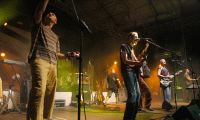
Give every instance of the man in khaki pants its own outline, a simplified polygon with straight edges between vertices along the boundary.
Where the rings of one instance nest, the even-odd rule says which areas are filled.
[[[42,119],[52,120],[52,116],[54,103],[54,97],[56,88],[57,76],[57,61],[58,57],[61,58],[65,58],[64,54],[60,53],[60,46],[59,42],[58,37],[52,30],[52,28],[56,23],[57,25],[57,19],[56,15],[52,12],[45,12],[45,10],[49,1],[50,0],[41,0],[36,8],[34,16],[34,25],[32,29],[31,39],[32,41],[30,52],[28,58],[31,69],[32,79],[32,87],[30,93],[27,112],[27,120],[44,120]],[[77,53],[73,52],[73,56],[77,57],[80,55]],[[48,14],[43,14],[46,13]]]

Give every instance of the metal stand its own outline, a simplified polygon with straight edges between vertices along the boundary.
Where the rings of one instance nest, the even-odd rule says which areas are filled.
[[[174,95],[175,99],[174,97],[175,101],[175,108],[177,111],[177,98],[176,85],[177,84],[176,81],[176,75],[174,73]]]
[[[79,64],[79,78],[78,93],[77,97],[78,99],[78,120],[80,120],[80,114],[81,110],[80,112],[81,106],[81,90],[82,82],[81,84],[82,80],[82,72],[83,74],[82,69],[83,54],[82,56],[83,52],[83,44],[84,32],[82,31],[87,30],[87,32],[91,33],[91,31],[83,20],[80,19],[77,13],[76,7],[73,0],[72,1],[72,2],[75,14],[77,18],[78,23],[80,28],[80,49]],[[84,102],[84,98],[83,96],[83,100]],[[84,110],[85,112],[85,109]],[[85,117],[86,119],[86,116]]]

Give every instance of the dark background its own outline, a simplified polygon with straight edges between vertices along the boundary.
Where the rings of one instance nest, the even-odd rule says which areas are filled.
[[[127,33],[131,31],[136,31],[139,33],[139,37],[152,38],[153,42],[170,51],[166,51],[150,44],[148,59],[148,62],[151,68],[155,68],[161,58],[166,58],[168,61],[172,69],[176,69],[176,63],[169,61],[173,59],[178,59],[185,65],[193,67],[195,72],[199,73],[200,61],[199,54],[200,48],[199,44],[200,34],[199,30],[200,26],[200,0],[169,0],[165,1],[161,0],[74,0],[79,18],[85,21],[92,33],[89,33],[84,29],[83,56],[84,68],[89,60],[95,67],[96,74],[101,78],[107,68],[112,65],[115,60],[119,62],[119,48],[121,44],[126,42],[127,38]],[[0,0],[0,16],[2,20],[0,22],[1,26],[0,31],[0,51],[6,52],[6,58],[15,60],[26,61],[30,45],[30,33],[32,22],[32,17],[35,7],[39,0]],[[73,5],[71,0],[50,0],[48,10],[55,12],[58,18],[58,24],[53,28],[60,38],[61,48],[64,53],[70,51],[78,51],[80,44],[80,28],[77,21],[77,17],[74,11]],[[5,22],[9,23],[6,27],[2,25]],[[139,45],[144,46],[143,41]]]

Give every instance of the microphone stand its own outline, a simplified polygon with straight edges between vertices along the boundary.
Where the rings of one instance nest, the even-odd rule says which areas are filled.
[[[78,15],[77,12],[76,7],[74,3],[74,0],[72,0],[73,7],[75,14],[77,18],[77,20],[80,30],[80,46],[79,50],[80,49],[79,64],[79,77],[78,92],[78,96],[77,94],[78,102],[78,120],[80,120],[81,108],[81,93],[82,77],[83,77],[82,72],[83,74],[82,70],[83,54],[83,45],[84,31],[83,33],[84,29],[88,31],[89,33],[93,33],[91,31],[86,24],[85,21],[81,20]],[[83,98],[84,100],[84,97]],[[85,117],[86,119],[86,116]]]
[[[171,53],[173,53],[177,56],[180,56],[178,55],[177,55],[175,51],[172,51],[161,46],[151,41],[153,40],[150,38],[149,38],[144,41],[149,42],[147,43],[151,44],[163,50],[167,51]],[[174,97],[175,101],[175,107],[177,111],[177,100],[176,87],[176,77],[174,74],[174,95],[175,99]],[[149,39],[149,40],[148,41],[148,39]]]
[[[152,42],[152,39],[151,38],[148,38],[147,40],[145,40],[147,42],[163,50],[168,51],[168,52],[174,53],[175,55],[180,56],[176,54],[176,52],[165,48],[153,42]],[[150,39],[148,40],[148,39]]]

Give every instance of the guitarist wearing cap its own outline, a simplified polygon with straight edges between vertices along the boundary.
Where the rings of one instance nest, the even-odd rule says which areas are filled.
[[[141,67],[144,60],[145,60],[142,54],[140,58],[135,56],[135,48],[139,40],[137,32],[130,32],[128,36],[128,39],[126,43],[121,45],[120,50],[120,57],[121,67],[121,71],[127,91],[128,98],[127,98],[125,111],[124,114],[123,120],[135,120],[137,112],[138,112],[139,102],[141,94],[140,91],[140,87],[138,82],[140,74],[140,67]]]
[[[166,61],[165,59],[161,59],[160,62],[159,69],[158,67],[158,72],[157,74],[160,79],[160,87],[162,88],[164,100],[162,104],[162,109],[166,110],[167,111],[168,111],[173,108],[171,104],[170,105],[171,97],[171,85],[172,81],[171,81],[174,77],[174,75],[171,75],[166,67]],[[174,74],[177,75],[181,73],[182,71],[183,70],[180,70]]]

